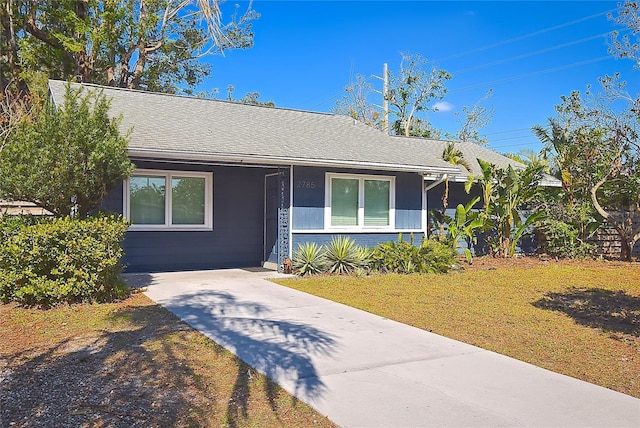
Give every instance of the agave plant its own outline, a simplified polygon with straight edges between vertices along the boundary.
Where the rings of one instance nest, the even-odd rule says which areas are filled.
[[[293,255],[292,267],[296,273],[302,276],[309,274],[318,274],[324,272],[326,267],[326,258],[322,247],[312,242],[306,242],[303,244],[299,244]]]
[[[354,240],[348,237],[339,236],[332,238],[331,242],[326,247],[326,258],[328,265],[328,271],[331,273],[344,274],[353,272],[360,264],[359,251]]]

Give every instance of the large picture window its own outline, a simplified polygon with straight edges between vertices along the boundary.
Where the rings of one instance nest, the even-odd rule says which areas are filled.
[[[360,229],[391,228],[393,224],[393,217],[394,209],[393,202],[394,182],[393,177],[364,176],[352,175],[327,174],[327,202],[326,207],[327,213],[326,217],[327,223],[331,228],[339,228]]]
[[[179,229],[210,229],[212,224],[212,173],[206,173],[143,170],[136,170],[126,182],[125,203],[125,213],[133,228],[142,229],[174,228]]]

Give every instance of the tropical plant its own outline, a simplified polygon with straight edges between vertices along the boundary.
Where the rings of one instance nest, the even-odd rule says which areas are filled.
[[[292,267],[297,274],[301,276],[317,274],[323,273],[326,268],[326,260],[323,247],[313,242],[306,242],[302,244],[299,244],[297,249],[293,253]]]
[[[447,230],[449,235],[449,240],[453,249],[457,251],[460,247],[460,241],[464,240],[467,244],[464,249],[465,257],[470,265],[472,262],[471,244],[477,244],[477,238],[476,233],[485,228],[485,222],[481,217],[478,212],[472,210],[480,198],[476,197],[465,205],[459,204],[456,209],[454,218],[448,224]]]
[[[356,245],[354,240],[348,237],[341,236],[337,236],[332,238],[330,242],[326,245],[325,254],[327,262],[327,270],[329,273],[344,274],[352,273],[355,269],[359,267],[361,263],[359,256],[360,251]]]
[[[597,215],[616,230],[621,248],[620,259],[631,260],[633,248],[640,238],[640,94],[632,95],[627,92],[625,82],[619,80],[619,75],[600,78],[602,92],[594,93],[589,87],[584,95],[577,91],[561,98],[563,103],[556,106],[557,118],[549,120],[549,128],[537,128],[537,133],[552,156],[556,159],[564,187],[567,191],[570,203],[588,201]]]
[[[544,166],[538,165],[530,165],[523,169],[515,169],[510,165],[503,169],[481,159],[477,159],[482,171],[482,175],[478,177],[471,176],[465,188],[469,191],[474,182],[478,182],[482,188],[484,211],[481,216],[485,222],[485,228],[489,232],[488,241],[490,250],[495,257],[512,257],[520,240],[530,229],[533,224],[543,218],[544,213],[540,211],[526,213],[527,204],[531,202],[538,193],[538,186]]]
[[[445,273],[449,271],[455,263],[455,257],[456,253],[451,247],[433,239],[424,239],[419,246],[413,245],[413,238],[410,243],[403,240],[402,234],[400,234],[397,241],[392,241],[379,244],[375,249],[372,258],[372,265],[377,271],[408,274],[413,273]]]
[[[441,158],[452,165],[457,166],[462,166],[469,172],[471,172],[471,167],[468,161],[464,157],[462,151],[455,146],[455,142],[448,142],[445,146],[441,155]],[[444,190],[442,198],[442,216],[446,215],[446,211],[448,207],[449,187],[449,176],[445,174],[444,181]],[[444,222],[440,222],[439,237],[440,240],[444,239]]]

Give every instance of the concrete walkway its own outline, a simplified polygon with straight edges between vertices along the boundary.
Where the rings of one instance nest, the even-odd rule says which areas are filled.
[[[266,278],[278,277],[275,272],[232,270],[126,275],[130,285],[149,287],[145,294],[273,380],[342,427],[410,427],[433,426],[496,427],[501,426],[556,427],[640,427],[640,400],[632,397],[536,367],[510,358],[339,304],[271,283]]]

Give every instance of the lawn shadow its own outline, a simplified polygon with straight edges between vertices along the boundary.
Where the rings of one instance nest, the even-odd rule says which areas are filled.
[[[607,332],[628,334],[633,336],[640,337],[640,298],[628,295],[623,291],[613,291],[596,288],[589,289],[573,289],[564,293],[548,293],[541,299],[532,304],[538,308],[562,312],[574,319],[576,323],[586,326],[600,329]]]
[[[322,395],[326,387],[320,379],[313,363],[314,356],[330,355],[337,345],[335,340],[328,334],[310,325],[282,320],[270,319],[269,309],[258,303],[247,300],[240,300],[233,295],[223,291],[204,290],[182,294],[160,303],[190,325],[204,334],[218,344],[228,349],[244,362],[305,401],[311,403]],[[227,418],[232,428],[241,417],[246,417],[250,393],[246,387],[248,371],[237,373],[236,384],[233,394],[234,405],[228,407]],[[275,385],[267,383],[265,391],[275,411]]]
[[[173,352],[175,348],[166,347],[162,350],[167,356],[159,360],[158,355],[143,346],[148,342],[180,330],[190,330],[187,325],[171,318],[163,309],[154,305],[125,307],[114,315],[133,321],[133,328],[117,331],[98,330],[82,337],[71,337],[43,351],[30,350],[4,357],[4,369],[0,371],[0,426],[102,426],[127,427],[172,426],[198,423],[198,418],[185,413],[194,403],[188,392],[188,387],[197,377]],[[176,361],[167,371],[167,359]]]

